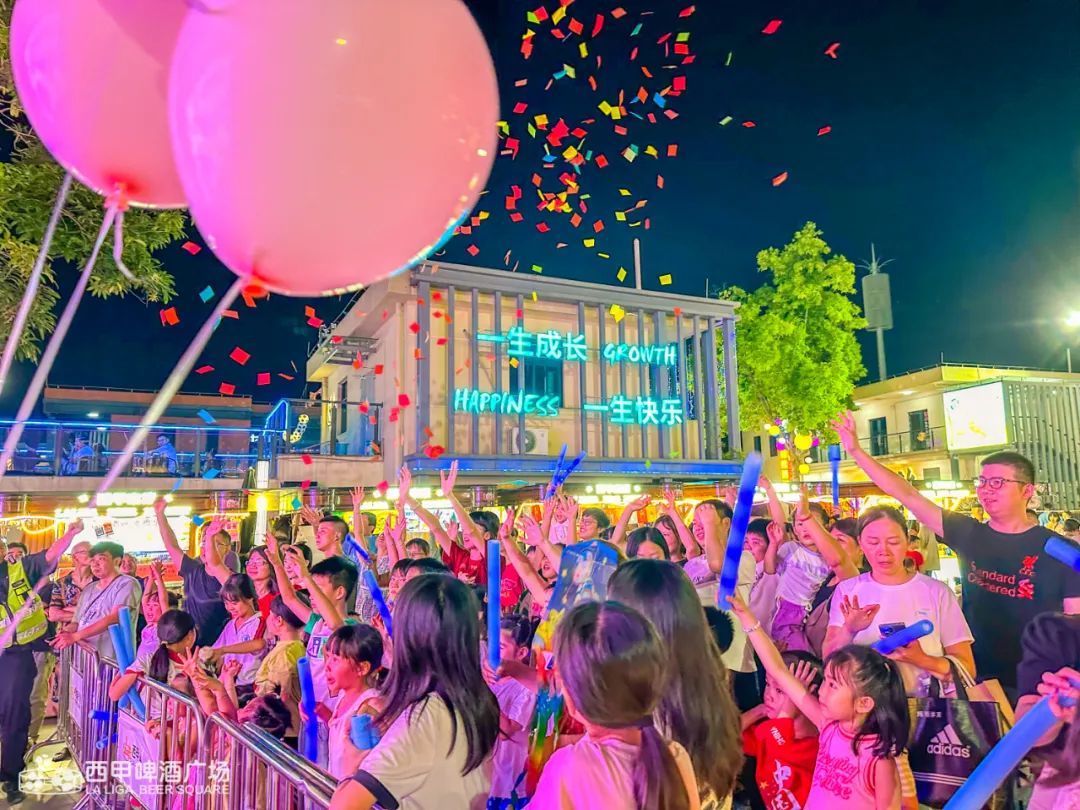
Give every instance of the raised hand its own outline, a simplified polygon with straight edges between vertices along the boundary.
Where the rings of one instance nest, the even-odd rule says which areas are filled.
[[[861,606],[857,596],[849,597],[845,595],[841,603],[841,611],[844,621],[844,625],[849,632],[854,635],[868,628],[880,610],[880,604]]]
[[[846,411],[839,415],[831,424],[832,429],[837,433],[841,444],[844,450],[849,454],[858,449],[858,444],[857,431],[855,419],[851,411]]]
[[[665,486],[662,491],[663,505],[662,509],[668,516],[677,521],[681,521],[681,516],[679,515],[676,503],[676,495],[674,489],[669,486]]]
[[[509,542],[512,536],[512,532],[516,521],[516,515],[515,511],[512,507],[507,509],[506,516],[499,529],[499,540],[505,542]]]
[[[460,534],[460,527],[456,520],[452,519],[448,523],[446,527],[447,534],[451,542],[451,543],[456,542]]]
[[[448,471],[440,471],[440,489],[443,497],[450,497],[454,490],[458,473],[458,460],[453,460]]]
[[[770,545],[780,546],[784,541],[785,533],[785,528],[783,525],[770,521],[766,528],[767,538]]]
[[[366,492],[364,487],[358,485],[353,488],[350,493],[351,495],[351,499],[354,511],[359,511],[366,497]]]
[[[307,578],[308,574],[308,565],[306,559],[301,551],[296,546],[290,546],[285,549],[285,554],[295,567],[297,574],[297,579],[303,580]]]
[[[168,505],[164,497],[160,497],[155,500],[153,505],[154,511],[159,517],[163,516],[164,512]]]
[[[756,619],[748,606],[742,598],[737,594],[733,594],[727,598],[732,611],[740,621],[744,628],[750,627],[756,623]]]
[[[539,545],[542,539],[542,531],[540,526],[530,514],[524,514],[521,519],[523,530],[523,538],[526,546],[533,547]]]
[[[242,669],[242,664],[238,659],[232,658],[225,662],[222,668],[222,679],[233,681],[238,677]]]
[[[411,472],[406,465],[402,465],[399,471],[398,477],[399,497],[399,504],[403,504],[408,499],[411,488],[412,480]]]
[[[309,525],[313,526],[317,526],[323,517],[323,513],[306,505],[300,509],[300,515],[302,520]]]
[[[153,581],[160,581],[163,577],[163,568],[161,562],[158,560],[154,559],[149,562],[149,567]]]
[[[651,504],[651,497],[647,494],[643,494],[626,505],[625,509],[635,512],[645,509]]]

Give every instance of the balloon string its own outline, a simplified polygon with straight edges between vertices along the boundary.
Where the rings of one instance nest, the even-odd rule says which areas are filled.
[[[116,209],[110,209],[106,213],[90,256],[69,299],[37,366],[35,373],[20,405],[16,418],[6,438],[0,460],[0,479],[6,473],[28,419],[45,385],[50,371],[80,304],[106,237],[116,217]]]
[[[42,243],[25,291],[11,328],[0,362],[0,391],[2,391],[11,368],[40,283],[50,247],[63,209],[72,184],[72,175],[66,174],[59,190],[52,214],[44,234]]]
[[[196,335],[163,385],[154,401],[129,439],[124,449],[113,464],[90,502],[91,507],[95,506],[99,496],[109,490],[129,463],[137,449],[144,442],[150,431],[151,426],[160,418],[176,394],[210,339],[223,313],[239,296],[248,283],[248,279],[240,277],[219,301],[213,312]]]
[[[124,241],[123,234],[124,215],[128,209],[129,203],[123,184],[117,184],[115,191],[106,198],[105,207],[116,212],[115,220],[113,254],[114,262],[122,275],[131,282],[137,280],[124,263],[122,258]]]

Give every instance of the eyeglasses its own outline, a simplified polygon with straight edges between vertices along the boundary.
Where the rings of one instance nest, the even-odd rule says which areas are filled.
[[[1015,479],[1010,479],[1002,477],[992,477],[988,478],[980,475],[975,478],[973,482],[976,489],[982,488],[986,487],[994,491],[1000,490],[1006,482],[1016,483],[1022,485],[1026,485],[1031,482]]]

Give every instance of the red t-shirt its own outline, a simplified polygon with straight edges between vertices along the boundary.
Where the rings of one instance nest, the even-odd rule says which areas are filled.
[[[768,810],[792,810],[805,806],[811,786],[818,750],[818,736],[795,738],[795,721],[789,717],[763,721],[745,730],[742,734],[744,753],[756,759],[756,780],[763,801]]]
[[[479,586],[487,586],[487,565],[486,558],[474,559],[463,546],[452,544],[450,554],[442,554],[442,560],[456,577],[469,584]],[[500,584],[500,606],[504,611],[516,607],[524,590],[524,584],[517,572],[507,561],[503,560],[501,565],[502,569]]]
[[[258,609],[262,617],[264,623],[268,621],[270,614],[270,607],[277,594],[271,592],[263,596],[258,598]]]

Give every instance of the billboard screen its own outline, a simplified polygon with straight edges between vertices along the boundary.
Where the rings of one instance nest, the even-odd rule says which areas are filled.
[[[1006,417],[1004,387],[1001,381],[948,392],[943,395],[946,431],[949,449],[954,451],[1005,445],[1009,443]]]

